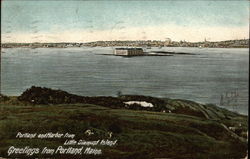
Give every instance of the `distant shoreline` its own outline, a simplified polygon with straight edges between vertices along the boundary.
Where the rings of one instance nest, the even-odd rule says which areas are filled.
[[[75,47],[35,47],[37,48],[29,47],[17,46],[13,46],[11,47],[0,47],[3,49],[19,48],[27,48],[31,49],[44,48],[75,48],[88,47],[92,47],[90,46],[83,46],[79,47],[73,46]],[[219,48],[217,49],[226,48],[232,49],[235,48],[250,48],[249,46],[245,47],[247,46],[243,46],[241,47],[203,47],[200,49],[205,48]],[[198,48],[200,47],[196,47],[180,46],[172,46],[171,47],[187,48],[187,47],[190,48]],[[116,46],[94,46],[91,48],[100,47],[118,47]],[[169,46],[165,46],[168,47],[170,47],[171,46]],[[126,47],[128,46],[123,46]],[[134,47],[133,45],[132,47]]]
[[[1,43],[1,48],[34,48],[32,49],[39,48],[61,48],[82,47],[116,47],[120,46],[129,47],[146,47],[144,48],[158,47],[159,49],[163,47],[187,47],[208,48],[249,48],[249,39],[241,39],[239,40],[232,40],[213,42],[207,41],[199,42],[175,41],[158,41],[154,40],[140,41],[99,41],[82,43],[72,42],[51,43],[37,43],[39,42],[31,43]]]

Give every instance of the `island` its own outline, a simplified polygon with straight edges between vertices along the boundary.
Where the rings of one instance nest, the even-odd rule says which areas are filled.
[[[118,142],[115,146],[101,147],[102,153],[98,155],[85,155],[86,158],[131,158],[135,159],[146,158],[211,158],[215,159],[228,158],[238,159],[243,158],[247,155],[247,143],[248,117],[216,106],[211,104],[200,104],[192,101],[180,99],[159,98],[139,95],[124,95],[120,93],[115,97],[107,96],[97,96],[93,97],[76,95],[60,90],[55,90],[48,88],[32,86],[17,97],[0,95],[0,157],[12,158],[16,157],[21,158],[26,156],[14,154],[8,156],[7,152],[10,146],[20,147],[28,145],[38,147],[48,147],[53,148],[60,147],[66,141],[58,140],[26,139],[16,139],[17,132],[35,133],[39,132],[64,133],[75,134],[79,140],[90,140],[107,139]],[[72,154],[63,155],[57,154],[52,158],[67,158],[72,157]],[[35,155],[32,157],[52,157],[48,155]],[[74,159],[83,157],[75,155]],[[94,150],[88,149],[88,152],[95,152]]]

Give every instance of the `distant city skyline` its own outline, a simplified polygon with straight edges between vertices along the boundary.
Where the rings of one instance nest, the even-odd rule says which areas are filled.
[[[1,18],[2,42],[81,42],[123,40],[164,40],[169,37],[174,41],[186,40],[191,42],[204,41],[205,37],[209,41],[217,41],[249,38],[249,1],[245,0],[239,1],[208,1],[204,0],[190,1],[117,1],[46,1],[24,1],[2,0]]]

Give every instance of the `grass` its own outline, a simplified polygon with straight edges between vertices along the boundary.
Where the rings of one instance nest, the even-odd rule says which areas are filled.
[[[113,147],[102,147],[103,153],[101,156],[86,155],[85,158],[159,158],[163,157],[168,158],[211,158],[215,159],[228,158],[241,158],[246,155],[247,147],[247,143],[242,135],[243,141],[231,136],[231,133],[221,125],[232,126],[242,123],[242,130],[247,131],[247,117],[228,112],[228,111],[219,109],[219,112],[231,118],[226,118],[214,120],[194,115],[187,114],[176,111],[176,113],[169,113],[131,110],[127,109],[113,109],[106,107],[90,104],[69,104],[47,105],[33,105],[25,103],[19,103],[13,96],[9,101],[5,101],[0,104],[0,157],[8,157],[6,152],[11,145],[17,147],[32,146],[41,148],[46,146],[50,148],[55,148],[63,144],[65,140],[57,139],[15,139],[16,132],[43,133],[49,132],[72,133],[76,134],[76,139],[92,140],[103,139],[108,139],[108,132],[112,131],[113,135],[110,140],[118,140],[118,144]],[[179,100],[177,101],[168,99],[168,104],[173,107],[176,105],[179,107],[187,107],[197,104]],[[83,133],[88,129],[94,131],[94,135],[89,137]],[[78,157],[76,156],[62,156],[56,155],[52,158],[61,158]],[[40,158],[45,156],[36,156]],[[21,157],[19,156],[10,156],[13,157]]]

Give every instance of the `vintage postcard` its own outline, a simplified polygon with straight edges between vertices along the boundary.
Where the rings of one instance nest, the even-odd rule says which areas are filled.
[[[245,159],[248,155],[249,65],[249,0],[191,0],[187,1],[179,0],[133,0],[129,1],[115,0],[1,0],[0,107],[0,158],[56,158],[73,159],[80,158],[125,159]]]

